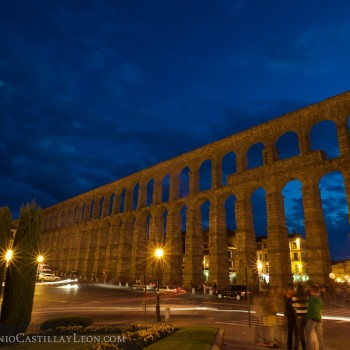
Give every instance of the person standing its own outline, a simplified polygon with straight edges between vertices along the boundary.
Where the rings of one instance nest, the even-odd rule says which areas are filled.
[[[312,350],[312,335],[314,331],[317,338],[319,350],[324,350],[322,328],[322,311],[323,305],[322,301],[318,295],[318,286],[312,285],[310,291],[310,295],[308,299],[307,317],[306,328],[306,350]]]
[[[302,347],[302,350],[306,350],[306,341],[305,337],[306,319],[308,304],[308,297],[304,288],[301,284],[299,284],[293,297],[292,298],[292,304],[295,311],[296,316],[296,320],[299,337],[299,340]]]
[[[266,294],[259,292],[255,294],[254,294],[253,298],[252,307],[255,312],[255,318],[256,316],[255,323],[255,341],[256,345],[262,346],[266,346],[265,341],[264,330],[266,322],[266,317],[268,314],[266,298]]]
[[[287,287],[283,297],[284,298],[285,314],[287,321],[287,350],[298,350],[299,341],[299,337],[296,319],[295,311],[292,304],[292,300],[294,293],[294,285],[290,283]]]
[[[265,335],[265,341],[266,345],[275,348],[279,348],[282,343],[282,326],[278,317],[277,318],[277,313],[283,311],[283,300],[282,293],[279,288],[275,287],[270,287],[268,293],[267,297],[266,302],[268,313],[265,319],[265,325],[268,327],[265,327],[266,332]]]

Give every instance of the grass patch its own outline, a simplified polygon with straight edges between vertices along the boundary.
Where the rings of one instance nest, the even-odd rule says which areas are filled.
[[[186,327],[182,328],[179,328],[179,330],[163,339],[155,343],[150,345],[144,349],[151,350],[179,350],[177,349],[186,350],[210,350],[213,343],[218,330],[218,328],[210,327]]]

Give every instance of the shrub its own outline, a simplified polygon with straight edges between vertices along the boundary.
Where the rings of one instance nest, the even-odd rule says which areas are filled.
[[[142,325],[134,324],[129,327],[125,328],[125,332],[123,335],[125,342],[119,343],[103,343],[93,344],[88,350],[140,350],[174,332],[175,330],[174,326],[170,324],[164,324]]]
[[[0,330],[8,335],[14,335],[25,332],[30,323],[33,306],[37,268],[37,263],[36,258],[39,254],[39,249],[43,216],[41,209],[34,203],[21,207],[18,229],[13,241],[13,249],[17,254],[14,260],[11,260],[6,273],[6,281],[1,309]]]
[[[92,325],[93,324],[93,320],[89,318],[85,317],[77,316],[73,316],[67,315],[69,316],[64,316],[50,319],[43,322],[40,327],[41,330],[56,329],[60,327],[69,327],[80,326],[84,328]]]

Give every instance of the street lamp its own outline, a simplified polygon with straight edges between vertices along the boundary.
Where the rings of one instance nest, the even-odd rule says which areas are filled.
[[[40,254],[37,258],[37,260],[39,264],[42,263],[43,263],[44,259],[45,258],[41,255]]]
[[[156,310],[155,321],[157,322],[161,322],[160,307],[160,297],[159,293],[160,275],[160,263],[164,253],[163,249],[159,248],[158,247],[155,251],[155,256],[157,260],[158,269],[157,274],[157,291],[156,306]]]
[[[263,266],[263,265],[261,261],[257,261],[257,266],[259,275],[261,272],[262,274]]]
[[[5,255],[6,264],[6,268],[9,264],[13,256],[13,250],[9,249],[9,251],[8,249]]]
[[[6,278],[7,272],[7,270],[9,266],[11,259],[12,261],[13,255],[13,251],[12,249],[8,249],[3,257],[3,261],[4,259],[6,263],[5,265],[4,272],[4,278]],[[1,298],[2,289],[1,287],[0,296]],[[0,283],[3,283],[3,281],[0,281]]]

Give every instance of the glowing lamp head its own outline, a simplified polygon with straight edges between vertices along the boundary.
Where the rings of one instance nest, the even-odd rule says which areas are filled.
[[[157,250],[156,248],[155,255],[157,258],[158,259],[162,258],[163,254],[164,254],[163,249],[159,248]]]
[[[262,262],[260,261],[258,261],[257,264],[258,271],[261,271],[263,267]]]
[[[44,261],[44,257],[41,255],[40,254],[37,258],[38,263],[42,263]]]
[[[7,263],[10,262],[13,256],[13,250],[9,249],[10,250],[7,250],[5,257]]]

